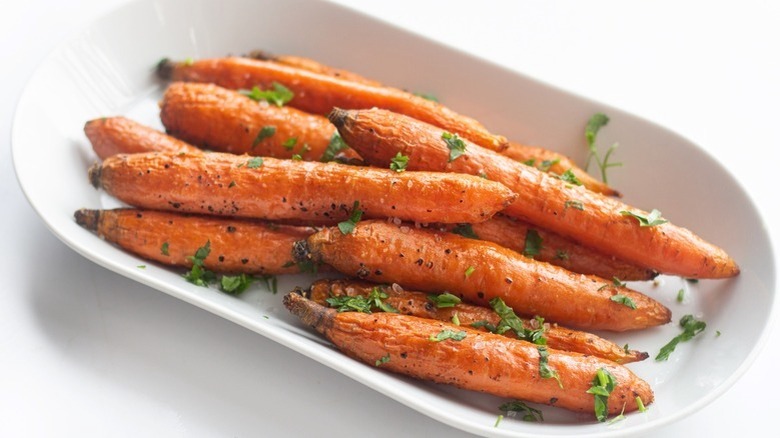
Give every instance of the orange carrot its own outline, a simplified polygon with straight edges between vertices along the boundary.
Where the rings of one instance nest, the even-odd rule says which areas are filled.
[[[459,114],[440,104],[395,88],[366,85],[272,62],[238,57],[197,60],[192,62],[174,62],[165,60],[158,64],[158,72],[161,77],[176,81],[207,82],[233,89],[250,89],[255,86],[268,90],[276,82],[293,91],[295,96],[288,105],[310,113],[326,115],[335,107],[356,109],[378,107],[402,113],[454,132],[484,147],[499,150],[506,148],[507,142],[505,138],[491,134],[477,121]]]
[[[92,145],[93,149],[100,159],[105,159],[110,156],[121,153],[137,153],[158,151],[195,153],[199,151],[196,147],[167,135],[161,132],[124,117],[113,117],[96,119],[89,121],[85,124],[84,131]]]
[[[483,307],[460,303],[445,307],[437,307],[425,293],[407,291],[397,284],[390,286],[379,285],[353,280],[319,280],[312,284],[309,290],[302,294],[318,304],[327,306],[328,298],[346,296],[353,297],[357,296],[368,297],[377,289],[388,296],[382,301],[398,310],[402,314],[450,322],[454,320],[458,320],[458,325],[475,327],[491,325],[495,328],[499,326],[501,318],[494,310]],[[554,349],[592,355],[623,364],[643,360],[648,357],[648,353],[624,348],[614,343],[590,333],[568,329],[554,324],[544,323],[540,326],[538,320],[525,320],[521,321],[526,330],[543,330],[543,337],[546,341],[546,345]],[[501,333],[506,336],[517,337],[513,329]]]
[[[410,170],[443,171],[485,176],[489,180],[500,182],[520,195],[503,213],[572,239],[583,245],[634,264],[663,273],[692,278],[723,278],[739,274],[739,267],[723,250],[705,241],[690,231],[667,222],[656,226],[643,226],[631,213],[648,216],[647,212],[634,208],[615,199],[598,194],[578,186],[574,182],[552,177],[538,170],[454,136],[433,126],[402,115],[379,109],[354,111],[334,110],[330,117],[344,139],[368,163],[382,167],[388,166],[392,158],[401,153],[409,158],[406,168]]]
[[[294,253],[296,260],[324,263],[347,275],[378,283],[397,283],[407,288],[428,292],[447,291],[470,303],[485,306],[492,298],[499,297],[519,314],[529,317],[538,316],[571,328],[618,331],[635,330],[664,324],[670,322],[671,312],[661,304],[645,295],[601,278],[572,273],[562,268],[533,260],[490,242],[466,238],[451,233],[390,224],[385,221],[360,221],[351,233],[345,235],[337,228],[324,228],[296,245]]]
[[[130,209],[100,210],[80,209],[75,214],[76,222],[84,228],[95,232],[102,238],[140,257],[167,265],[192,267],[191,257],[202,247],[208,243],[211,251],[203,261],[204,268],[221,273],[272,274],[287,274],[301,272],[297,264],[292,263],[290,253],[295,242],[310,235],[314,230],[310,228],[271,224],[247,220],[188,215],[150,210]]]
[[[653,393],[649,385],[624,366],[596,357],[548,349],[526,342],[443,322],[392,313],[337,312],[317,304],[295,293],[284,296],[284,305],[305,324],[311,326],[347,355],[365,363],[393,372],[413,377],[495,395],[551,405],[579,412],[594,412],[595,397],[588,392],[600,370],[608,372],[615,379],[615,384],[606,401],[606,411],[611,415],[638,410],[637,398],[647,405],[653,401]],[[543,372],[541,368],[547,368],[555,377]],[[542,358],[543,351],[547,354],[546,359]]]
[[[93,184],[126,203],[140,208],[274,220],[288,220],[316,224],[333,224],[348,220],[359,208],[367,218],[382,218],[395,217],[412,221],[454,223],[484,221],[510,203],[517,196],[501,184],[470,176],[428,172],[395,172],[388,169],[363,168],[333,163],[308,162],[243,156],[215,152],[207,154],[189,154],[151,153],[113,156],[93,166],[88,173]]]
[[[380,82],[368,79],[353,72],[328,66],[309,58],[290,55],[275,55],[265,51],[259,50],[255,50],[248,53],[245,57],[265,61],[269,61],[283,65],[300,69],[353,82],[356,82],[372,86],[383,86]]]

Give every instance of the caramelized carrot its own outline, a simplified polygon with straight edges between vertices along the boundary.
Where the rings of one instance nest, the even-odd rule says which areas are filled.
[[[599,370],[604,369],[614,376],[616,384],[607,400],[607,412],[612,415],[637,410],[637,397],[646,405],[653,401],[653,392],[649,385],[624,366],[593,356],[548,349],[547,366],[557,374],[560,383],[554,378],[543,378],[540,370],[541,358],[539,346],[526,342],[439,321],[392,313],[338,312],[315,303],[295,293],[284,296],[284,304],[288,310],[328,339],[345,354],[365,363],[419,379],[452,385],[465,389],[555,406],[578,412],[593,412],[595,397],[587,392]],[[461,334],[455,338],[437,340],[437,336],[448,331]]]
[[[93,149],[100,159],[105,159],[110,156],[121,153],[137,153],[157,151],[164,152],[182,152],[195,153],[199,151],[196,147],[167,135],[161,132],[124,117],[114,117],[95,119],[87,122],[84,127],[84,131],[92,145]]]
[[[310,113],[326,115],[335,107],[356,109],[377,107],[384,108],[416,118],[456,133],[484,147],[494,150],[504,149],[507,142],[505,138],[491,134],[477,121],[459,114],[440,104],[395,88],[366,85],[272,62],[238,57],[197,60],[192,62],[180,62],[164,61],[158,64],[158,72],[161,77],[175,81],[206,82],[233,89],[250,89],[255,86],[265,89],[271,88],[274,82],[281,84],[293,91],[295,95],[288,105]]]
[[[291,220],[306,223],[333,224],[350,219],[356,202],[366,218],[382,218],[395,217],[412,221],[455,223],[484,221],[510,203],[517,196],[501,184],[470,176],[428,172],[408,172],[398,173],[388,169],[363,168],[333,163],[307,162],[216,153],[192,154],[151,153],[113,156],[93,166],[89,171],[90,179],[96,188],[101,187],[123,202],[140,208],[275,220]]]
[[[485,176],[489,180],[500,182],[520,195],[503,213],[572,239],[584,245],[634,264],[663,273],[693,278],[722,278],[739,274],[739,267],[723,250],[705,241],[690,231],[667,222],[656,226],[641,226],[638,220],[621,212],[647,213],[616,200],[593,192],[561,179],[552,177],[536,169],[462,139],[463,154],[453,159],[451,147],[442,137],[447,135],[439,128],[402,115],[379,109],[353,111],[334,110],[330,117],[344,139],[368,163],[382,167],[388,166],[392,158],[398,153],[408,156],[407,170],[443,171]]]
[[[252,59],[265,61],[269,61],[291,67],[298,68],[304,70],[353,82],[356,82],[372,86],[383,86],[380,82],[368,79],[353,72],[328,66],[309,58],[289,55],[277,55],[261,50],[253,50],[245,56]]]
[[[487,221],[472,225],[472,229],[478,238],[493,242],[522,254],[526,254],[526,242],[533,242],[534,236],[539,239],[536,245],[530,243],[529,250],[536,252],[532,257],[536,260],[553,264],[577,273],[595,275],[606,279],[617,278],[623,281],[641,281],[653,279],[658,275],[654,271],[636,266],[618,259],[613,256],[607,256],[553,233],[503,215],[497,215]]]
[[[208,242],[212,252],[203,260],[204,268],[221,273],[271,274],[288,274],[301,272],[297,265],[291,262],[290,255],[294,242],[310,235],[314,230],[310,228],[279,225],[247,220],[188,215],[157,211],[124,208],[111,210],[96,210],[82,209],[75,212],[76,222],[84,228],[95,232],[102,238],[124,249],[145,259],[172,266],[192,267],[191,257]]]
[[[316,263],[324,263],[347,275],[378,283],[396,283],[408,288],[428,292],[447,291],[470,303],[485,306],[492,298],[499,297],[519,314],[529,317],[540,316],[549,321],[579,329],[622,331],[640,329],[664,324],[670,321],[671,312],[661,304],[647,296],[623,286],[616,286],[612,280],[572,273],[562,268],[533,260],[490,242],[466,238],[451,233],[390,224],[385,221],[361,221],[350,234],[344,234],[337,228],[325,228],[296,245],[294,252],[297,261],[310,260]],[[631,301],[634,308],[616,301],[622,296]]]
[[[210,84],[188,83],[173,83],[166,90],[161,105],[160,117],[168,133],[197,146],[215,151],[281,158],[290,158],[297,154],[304,160],[321,160],[336,130],[325,117],[310,114],[288,107],[278,107],[264,101],[256,102],[234,91]],[[351,150],[350,158],[358,156]]]
[[[584,170],[576,165],[567,157],[563,155],[543,148],[525,145],[513,142],[509,142],[508,146],[505,150],[501,151],[502,154],[522,163],[527,164],[557,175],[560,175],[567,171],[571,171],[578,180],[589,190],[606,195],[619,197],[622,195],[618,191],[590,175]]]
[[[461,303],[455,304],[450,307],[438,307],[422,292],[405,291],[397,283],[390,286],[379,285],[353,280],[318,280],[303,295],[319,304],[327,306],[327,298],[342,296],[369,296],[373,290],[378,288],[389,297],[384,302],[392,306],[402,314],[450,322],[457,318],[459,325],[473,327],[487,323],[497,328],[501,318],[496,312],[489,308]],[[521,321],[527,330],[538,330],[544,328],[543,336],[546,340],[546,345],[554,349],[592,355],[623,364],[643,360],[648,357],[648,353],[624,348],[614,343],[590,333],[568,329],[557,325],[545,323],[543,327],[539,327],[537,320],[525,320]],[[509,330],[502,334],[511,337],[516,337],[515,331]]]

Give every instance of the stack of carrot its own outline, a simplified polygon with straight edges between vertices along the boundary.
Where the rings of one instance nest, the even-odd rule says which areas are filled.
[[[101,162],[88,169],[91,183],[132,207],[113,210],[78,210],[76,222],[128,251],[162,264],[226,274],[257,275],[291,274],[319,267],[344,273],[349,279],[322,280],[287,294],[283,300],[288,309],[355,359],[395,372],[476,391],[595,413],[598,419],[643,408],[654,400],[651,387],[622,364],[645,359],[648,354],[618,346],[588,330],[635,331],[668,323],[672,313],[655,299],[626,287],[624,281],[650,280],[659,273],[694,278],[725,278],[739,274],[738,266],[724,251],[657,216],[619,202],[619,193],[554,152],[513,143],[438,103],[307,59],[258,53],[247,56],[179,62],[163,61],[157,67],[161,76],[171,81],[159,106],[167,135],[120,116],[89,121],[84,129]]]

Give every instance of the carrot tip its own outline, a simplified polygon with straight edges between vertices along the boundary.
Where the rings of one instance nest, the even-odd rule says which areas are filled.
[[[261,50],[253,50],[249,52],[243,57],[257,60],[272,61],[276,59],[276,56],[268,52]]]
[[[77,224],[88,230],[96,231],[100,213],[98,210],[83,209],[79,209],[73,214]]]
[[[169,80],[172,78],[174,69],[176,64],[167,57],[161,59],[157,64],[155,69],[158,77],[165,80]]]
[[[99,189],[101,185],[100,183],[101,179],[102,167],[100,163],[95,163],[89,168],[88,173],[89,180],[94,188]]]
[[[337,128],[342,128],[345,124],[348,116],[348,112],[342,109],[338,108],[333,108],[331,112],[329,113],[328,118],[333,125]]]
[[[292,256],[293,260],[297,262],[303,262],[311,260],[311,253],[308,242],[305,240],[301,240],[293,243]]]

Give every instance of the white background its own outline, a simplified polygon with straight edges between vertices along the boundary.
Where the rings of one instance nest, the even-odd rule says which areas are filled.
[[[0,305],[0,436],[302,436],[406,436],[411,435],[458,436],[462,433],[419,414],[343,376],[239,326],[100,268],[73,252],[51,235],[24,199],[13,174],[9,141],[14,107],[27,79],[44,56],[79,28],[126,0],[84,0],[68,3],[52,0],[4,1],[0,7],[0,139],[0,213],[2,294]],[[769,1],[531,2],[465,1],[449,2],[396,1],[367,4],[354,0],[340,1],[414,31],[572,91],[634,113],[670,128],[705,148],[736,175],[758,205],[773,236],[776,255],[780,233],[776,174],[780,143],[780,5]],[[688,437],[766,436],[775,426],[778,380],[772,376],[780,359],[780,332],[773,330],[760,357],[735,386],[700,412],[647,436]],[[729,204],[723,204],[723,215],[729,214]]]

